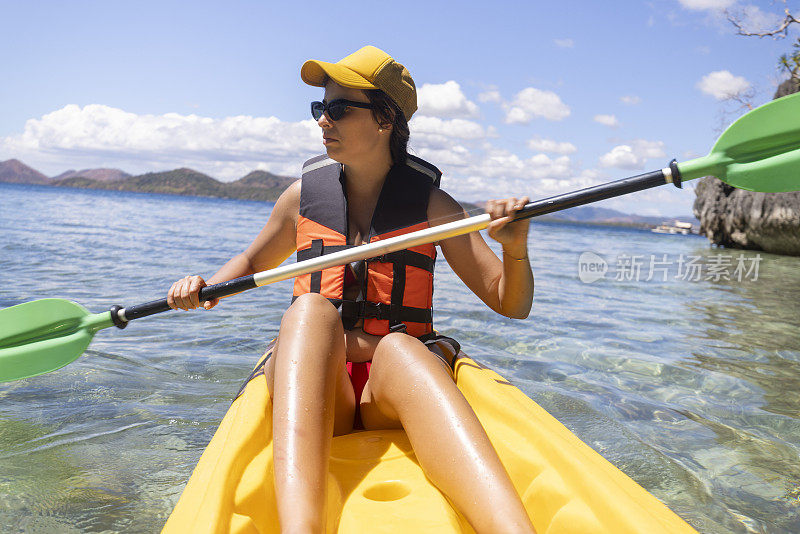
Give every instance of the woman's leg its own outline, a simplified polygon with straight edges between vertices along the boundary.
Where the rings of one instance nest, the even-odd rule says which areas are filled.
[[[366,429],[404,427],[420,464],[427,476],[459,509],[478,533],[524,532],[529,533],[534,530],[520,499],[476,415],[454,382],[451,370],[420,341],[406,334],[394,333],[384,337],[376,348],[368,381],[361,399],[361,415]]]
[[[345,368],[346,359],[343,330],[338,312],[324,297],[313,293],[300,296],[285,313],[282,319],[276,348],[265,371],[269,388],[273,398],[273,443],[277,505],[282,532],[322,532],[325,528],[327,476],[332,434],[336,431],[344,434],[352,429],[355,401],[352,387]]]

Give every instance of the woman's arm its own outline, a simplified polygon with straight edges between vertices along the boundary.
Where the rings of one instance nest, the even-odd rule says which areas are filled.
[[[282,193],[275,205],[266,224],[245,251],[235,256],[224,265],[207,282],[200,276],[188,276],[174,283],[168,292],[167,301],[172,308],[191,309],[200,306],[198,292],[203,287],[251,274],[278,266],[296,250],[296,227],[300,197],[300,180],[297,180]],[[220,299],[214,299],[203,304],[205,309],[212,309]]]
[[[512,199],[500,201],[489,201],[486,208],[493,218],[488,229],[489,236],[503,244],[503,262],[494,254],[478,232],[446,239],[438,243],[448,263],[463,282],[485,303],[494,311],[510,318],[527,318],[532,305],[534,282],[527,251],[528,220],[511,223],[511,215],[528,200],[524,198],[519,201]],[[466,212],[449,194],[435,188],[431,194],[428,211],[429,220],[435,225],[467,217]]]
[[[247,274],[251,274],[276,267],[283,263],[296,249],[296,228],[299,210],[300,200],[301,180],[297,180],[283,192],[276,203],[266,224],[251,244],[241,255],[248,261],[250,270]]]

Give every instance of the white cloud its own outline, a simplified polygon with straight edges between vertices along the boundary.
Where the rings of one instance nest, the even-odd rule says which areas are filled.
[[[479,108],[475,103],[467,99],[457,82],[451,80],[443,84],[425,84],[418,90],[419,108],[418,113],[422,115],[449,118],[473,118],[479,116]]]
[[[620,102],[630,105],[636,105],[640,103],[641,103],[642,99],[638,96],[634,95],[625,95],[620,98]]]
[[[717,11],[725,9],[729,7],[735,3],[735,0],[679,0],[679,3],[684,7],[691,10],[708,10]]]
[[[573,48],[574,46],[574,41],[571,39],[567,38],[565,39],[554,39],[554,43],[559,47],[564,48]]]
[[[455,142],[474,141],[480,140],[497,135],[494,129],[485,130],[479,123],[462,119],[454,119],[446,120],[436,117],[422,116],[413,117],[409,124],[411,132],[411,141],[415,147],[442,148]]]
[[[272,172],[285,172],[292,168],[298,174],[303,160],[323,151],[320,130],[315,121],[285,122],[273,117],[234,116],[221,119],[171,113],[161,115],[137,114],[104,105],[94,104],[82,107],[70,105],[36,119],[27,120],[22,134],[0,138],[0,148],[12,154],[61,154],[75,161],[79,155],[86,161],[86,165],[135,163],[135,168],[151,170],[190,166],[202,172],[215,172],[214,177],[229,181],[241,177],[240,169],[264,168],[264,162],[269,160]]]
[[[543,179],[548,178],[566,178],[570,177],[572,173],[571,162],[570,158],[566,156],[560,156],[555,158],[551,158],[544,154],[537,154],[527,160],[528,171],[533,178]]]
[[[618,145],[612,149],[612,151],[602,156],[599,161],[599,164],[604,167],[633,168],[640,168],[642,161],[634,154],[632,146],[627,145]]]
[[[712,72],[706,75],[697,83],[696,87],[704,93],[712,96],[718,100],[726,99],[741,93],[749,89],[751,85],[744,77],[736,76],[726,70]]]
[[[566,193],[596,185],[601,181],[597,179],[601,174],[593,169],[585,169],[576,176],[571,176],[565,179],[549,178],[543,178],[539,181],[541,193],[549,195]]]
[[[567,187],[574,173],[570,158],[566,156],[552,158],[544,154],[538,154],[528,158],[522,158],[510,151],[500,148],[491,148],[481,156],[475,158],[458,173],[466,179],[459,180],[460,189],[467,198],[498,198],[527,195],[533,197],[545,194],[549,189],[560,184]]]
[[[568,156],[551,157],[541,153],[530,157],[523,157],[503,148],[496,147],[487,142],[479,149],[468,150],[462,144],[440,149],[424,147],[414,151],[416,155],[433,162],[443,171],[443,187],[456,198],[471,200],[527,195],[534,198],[560,193],[589,186],[596,183],[597,172],[587,170],[577,171]]]
[[[560,154],[566,155],[567,154],[575,153],[577,149],[572,143],[566,142],[559,142],[552,140],[538,137],[534,137],[527,142],[528,147],[533,150],[541,152]]]
[[[463,170],[468,168],[475,160],[475,152],[460,144],[453,144],[436,148],[426,145],[418,146],[416,144],[408,150],[413,154],[433,163],[443,171],[447,169],[447,174],[461,175]]]
[[[594,117],[594,121],[609,127],[616,128],[620,126],[618,119],[614,115],[600,114]]]
[[[463,119],[453,119],[447,120],[436,117],[425,116],[413,117],[409,125],[412,131],[413,136],[424,134],[438,134],[453,138],[464,139],[479,139],[487,136],[486,130],[481,125],[476,122]]]
[[[498,103],[503,102],[499,91],[495,89],[491,89],[481,93],[478,96],[478,100],[481,102],[496,102]]]
[[[540,117],[553,121],[562,120],[571,114],[570,108],[564,104],[556,93],[530,87],[519,91],[512,102],[502,104],[506,112],[505,122],[527,124],[535,118]]]
[[[624,169],[628,169],[639,170],[643,168],[647,159],[665,157],[665,153],[663,149],[664,145],[663,141],[650,141],[639,139],[627,144],[619,145],[615,147],[609,152],[600,157],[599,164],[602,167],[614,167]]]

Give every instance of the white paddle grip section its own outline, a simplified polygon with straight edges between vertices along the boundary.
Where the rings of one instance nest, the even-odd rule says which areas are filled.
[[[445,239],[485,229],[492,219],[489,213],[477,216],[463,219],[363,245],[346,250],[295,263],[256,273],[253,276],[255,283],[259,287],[298,276],[323,270],[327,268],[374,257],[404,249]]]

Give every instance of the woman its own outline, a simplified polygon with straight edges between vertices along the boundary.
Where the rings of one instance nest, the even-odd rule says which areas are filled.
[[[452,366],[456,351],[437,341],[424,305],[408,306],[412,295],[432,295],[432,252],[416,246],[402,265],[398,256],[328,270],[296,279],[295,299],[283,317],[273,354],[264,369],[273,403],[274,458],[277,505],[283,532],[321,532],[325,526],[326,478],[332,436],[349,432],[357,425],[367,429],[404,428],[425,473],[462,512],[477,532],[533,532],[530,520],[482,426],[454,382]],[[323,101],[312,104],[312,113],[322,130],[327,156],[308,160],[302,177],[280,196],[264,228],[249,247],[222,267],[207,283],[217,283],[278,266],[296,250],[305,257],[319,255],[339,237],[341,246],[358,245],[405,220],[398,233],[467,216],[455,200],[425,179],[425,174],[439,180],[434,166],[407,154],[408,120],[416,109],[416,90],[408,71],[384,52],[368,45],[335,64],[316,61],[305,62],[300,75],[307,84],[326,88]],[[487,233],[504,246],[502,263],[476,232],[437,243],[449,264],[466,285],[492,309],[508,317],[526,318],[532,305],[533,279],[527,255],[528,221],[511,222],[513,213],[528,201],[514,198],[487,203],[492,220]],[[198,291],[207,284],[200,276],[189,276],[172,284],[167,297],[171,307],[185,309],[199,307]],[[371,362],[370,374],[357,398],[347,363]],[[332,223],[319,224],[319,217],[338,218],[341,210],[342,229]],[[421,210],[421,221],[408,222],[409,213]],[[202,304],[207,310],[217,305],[217,299]],[[375,288],[385,300],[376,304]],[[342,316],[331,302],[342,305]]]

